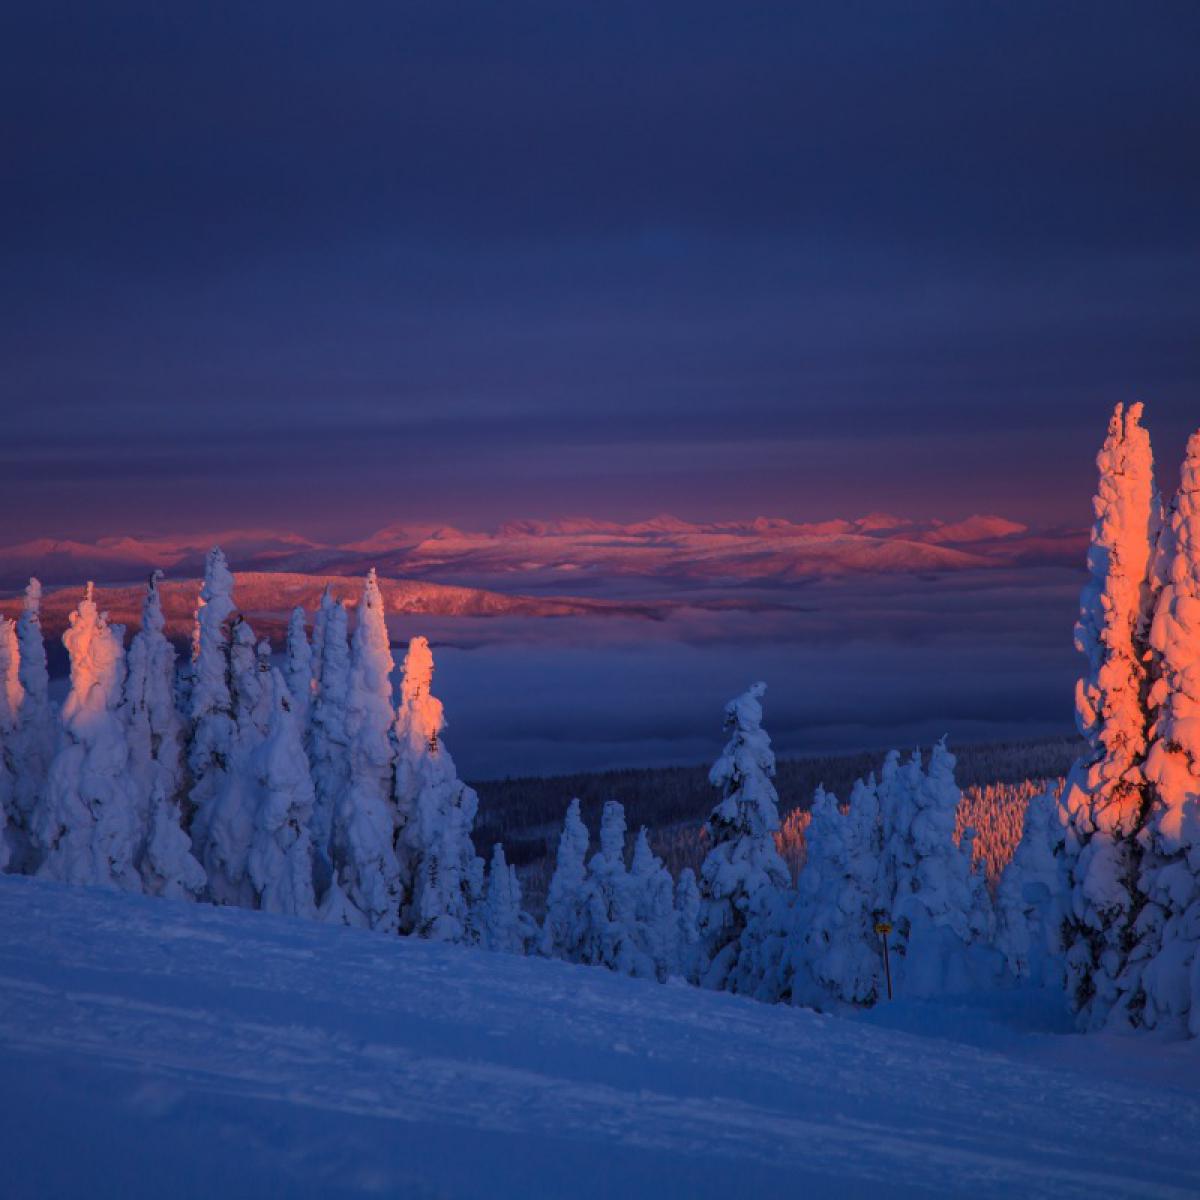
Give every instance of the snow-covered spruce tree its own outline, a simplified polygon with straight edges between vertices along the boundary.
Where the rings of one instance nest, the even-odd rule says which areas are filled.
[[[32,874],[39,864],[37,848],[31,830],[33,816],[45,794],[50,762],[55,750],[58,724],[54,708],[49,698],[49,679],[45,647],[40,621],[41,583],[32,577],[25,592],[23,610],[17,624],[19,658],[18,679],[23,693],[18,726],[13,738],[14,758],[13,800],[15,812],[9,814],[14,823],[16,855],[10,863],[10,869]]]
[[[191,852],[190,841],[182,826],[181,801],[184,783],[181,747],[183,732],[182,721],[175,706],[176,652],[165,634],[165,622],[158,585],[162,574],[156,571],[150,578],[142,611],[141,627],[130,644],[120,716],[129,750],[129,774],[135,790],[140,837],[137,864],[147,894],[196,899],[205,886],[205,874]]]
[[[15,743],[24,693],[19,680],[19,651],[15,623],[11,618],[1,618],[0,623],[0,872],[5,870],[28,855],[28,838],[18,819],[15,798],[17,747]]]
[[[124,675],[123,628],[110,625],[97,610],[90,583],[62,638],[70,658],[70,690],[62,710],[62,730],[42,800],[35,813],[32,833],[40,854],[39,876],[68,883],[111,886],[130,891],[142,890],[135,862],[140,842],[136,798],[128,767],[128,752],[123,728],[117,715]]]
[[[187,761],[191,782],[185,819],[189,825],[194,854],[203,866],[207,864],[214,802],[224,789],[230,767],[236,736],[230,680],[228,621],[234,612],[233,579],[220,548],[213,548],[208,555],[194,625],[189,699]]]
[[[630,881],[634,899],[634,933],[635,945],[645,959],[652,965],[655,976],[661,983],[680,970],[678,916],[675,908],[674,883],[662,862],[650,848],[647,831],[643,825],[636,840],[630,867]]]
[[[1138,847],[1142,851],[1139,896],[1147,897],[1135,928],[1135,942],[1125,974],[1117,979],[1122,998],[1119,1008],[1130,1010],[1146,1027],[1185,1030],[1200,1037],[1200,809],[1200,432],[1189,439],[1178,492],[1159,542],[1158,568],[1161,584],[1150,633],[1155,678],[1149,700],[1154,720],[1143,772],[1153,792]]]
[[[393,802],[395,748],[391,736],[393,714],[390,676],[393,666],[381,595],[373,569],[366,578],[354,633],[344,717],[345,736],[349,747],[347,780],[335,808],[332,836],[332,859],[339,890],[360,915],[362,925],[392,933],[399,931],[402,886],[395,848],[397,822]],[[325,667],[335,666],[336,611],[326,626]],[[325,917],[346,920],[347,914],[326,909]]]
[[[246,869],[256,897],[256,906],[264,911],[309,918],[315,915],[310,824],[314,792],[289,689],[278,670],[271,674],[272,709],[266,738],[253,750],[251,764],[256,790],[253,812],[253,830]]]
[[[880,833],[878,795],[872,782],[857,781],[846,812],[842,813],[834,796],[818,788],[808,833],[809,858],[800,877],[800,895],[797,907],[799,940],[792,953],[790,1002],[826,1011],[872,1005],[883,990],[883,966],[874,926],[877,915],[874,906]]]
[[[1000,880],[996,896],[996,947],[1005,957],[1009,970],[1015,977],[1046,985],[1062,983],[1062,924],[1068,891],[1063,846],[1065,835],[1059,802],[1051,789],[1032,797],[1025,808],[1021,839]]]
[[[488,949],[501,952],[521,954],[526,953],[529,937],[535,928],[521,907],[521,890],[515,869],[507,865],[502,844],[496,842],[488,870],[483,903],[480,942]]]
[[[787,888],[791,879],[771,837],[778,828],[777,796],[773,784],[775,761],[768,736],[762,728],[761,698],[767,685],[758,683],[725,707],[725,727],[731,738],[710,774],[710,782],[724,794],[705,826],[713,844],[701,868],[700,889],[702,900],[700,922],[704,967],[700,975],[703,986],[724,989],[737,968],[742,934],[757,911],[769,907],[774,894]]]
[[[313,690],[313,654],[308,638],[306,626],[307,615],[303,607],[297,606],[292,613],[288,625],[286,649],[286,679],[291,696],[294,718],[302,736],[306,731]]]
[[[1148,641],[1154,596],[1150,573],[1152,549],[1161,523],[1161,507],[1155,486],[1149,436],[1140,424],[1142,405],[1116,406],[1098,461],[1099,484],[1094,503],[1095,520],[1088,557],[1090,578],[1083,590],[1074,643],[1088,663],[1076,690],[1076,724],[1090,747],[1070,772],[1063,799],[1068,817],[1067,856],[1070,866],[1071,902],[1064,930],[1069,995],[1082,1029],[1102,1027],[1119,1004],[1123,1020],[1138,1024],[1144,1000],[1138,978],[1137,923],[1144,899],[1137,882],[1141,866],[1141,836],[1150,802],[1143,770],[1148,734]]]
[[[579,962],[585,909],[587,904],[586,877],[586,861],[589,839],[588,831],[582,820],[579,799],[575,797],[569,804],[559,842],[555,865],[547,896],[547,908],[541,934],[540,949],[543,955],[571,962]]]
[[[396,794],[401,824],[399,847],[403,880],[412,886],[401,914],[401,931],[444,941],[469,941],[471,913],[482,898],[477,893],[484,876],[470,837],[478,803],[476,793],[458,779],[452,760],[440,738],[445,725],[442,705],[432,694],[433,659],[426,639],[418,636],[411,641],[404,662],[400,704],[394,728],[398,751],[396,766]]]
[[[894,971],[897,987],[912,997],[959,991],[987,983],[997,965],[985,947],[990,912],[979,913],[980,893],[975,884],[969,852],[954,844],[955,814],[962,795],[954,779],[955,760],[942,740],[933,747],[927,773],[921,771],[918,754],[909,770],[915,787],[910,832],[913,865],[910,873],[901,873],[891,915],[895,928],[896,961]],[[986,928],[976,928],[982,915]]]
[[[310,715],[307,744],[315,791],[312,825],[315,883],[323,919],[336,915],[339,923],[346,914],[333,914],[340,902],[337,894],[325,905],[326,892],[334,886],[332,862],[332,840],[334,817],[340,797],[345,793],[350,777],[349,739],[347,731],[347,704],[350,685],[350,651],[345,607],[326,588],[315,625],[314,642],[314,670],[320,670]]]
[[[589,861],[579,961],[604,966],[619,973],[652,979],[655,973],[653,961],[641,950],[636,933],[637,922],[635,888],[625,865],[624,852],[626,825],[622,804],[610,800],[603,805],[599,852]]]

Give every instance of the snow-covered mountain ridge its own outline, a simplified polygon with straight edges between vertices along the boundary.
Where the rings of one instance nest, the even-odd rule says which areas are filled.
[[[950,1041],[962,1010],[896,1006],[877,1017],[939,1034],[931,1037],[695,989],[626,979],[605,970],[445,946],[251,913],[0,877],[0,1147],[7,1200],[52,1196],[192,1197],[231,1196],[610,1197],[874,1196],[1185,1197],[1200,1190],[1194,1147],[1200,1128],[1195,1045],[1009,1031],[979,1025]],[[1041,1003],[1032,993],[1014,993],[1008,1019]]]
[[[750,521],[688,522],[666,515],[626,524],[583,518],[548,521],[509,521],[488,532],[395,523],[362,540],[327,544],[284,531],[236,530],[200,535],[102,538],[92,542],[46,539],[0,548],[0,585],[15,587],[34,573],[45,583],[74,582],[85,576],[100,582],[129,582],[158,567],[175,576],[199,574],[207,548],[219,543],[239,570],[358,576],[373,565],[384,575],[480,586],[509,586],[520,580],[539,587],[618,577],[700,582],[799,580],[863,573],[950,571],[1018,563],[1078,563],[1084,539],[1078,531],[1037,531],[1002,517],[977,515],[958,522],[914,522],[882,513],[857,519],[804,522],[760,517]]]

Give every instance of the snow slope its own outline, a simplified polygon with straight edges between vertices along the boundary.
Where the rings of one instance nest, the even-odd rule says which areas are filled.
[[[694,990],[625,979],[599,969],[465,950],[232,910],[219,910],[6,877],[0,879],[0,1156],[4,1197],[403,1196],[407,1197],[666,1196],[1191,1196],[1200,1192],[1200,1106],[1191,1047],[1147,1046],[1146,1054],[1171,1054],[1182,1086],[1151,1086],[1136,1072],[1105,1072],[1105,1039],[1009,1037],[998,1050]],[[1056,1044],[1052,1069],[1033,1062],[1026,1045]]]

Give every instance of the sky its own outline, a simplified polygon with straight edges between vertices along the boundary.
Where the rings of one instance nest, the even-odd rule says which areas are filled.
[[[664,510],[697,520],[770,514],[813,520],[883,510],[948,519],[989,510],[1030,522],[1084,525],[1106,416],[1114,401],[1143,399],[1168,486],[1186,434],[1200,419],[1200,6],[1188,3],[626,3],[114,3],[6,6],[0,17],[0,409],[0,492],[6,541],[277,524],[318,536],[357,536],[396,519],[487,526],[509,517],[580,514],[630,520]]]

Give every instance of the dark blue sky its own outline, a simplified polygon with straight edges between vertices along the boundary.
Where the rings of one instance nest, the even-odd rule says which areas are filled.
[[[685,3],[7,4],[0,20],[0,236],[3,252],[0,490],[6,539],[278,522],[325,534],[362,532],[397,517],[481,525],[519,515],[831,516],[881,509],[950,517],[984,509],[1044,521],[1086,522],[1094,452],[1114,400],[1144,398],[1160,459],[1170,466],[1200,414],[1200,13],[1197,3]]]

